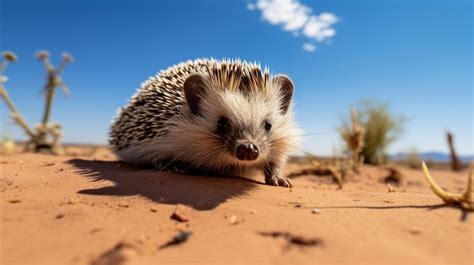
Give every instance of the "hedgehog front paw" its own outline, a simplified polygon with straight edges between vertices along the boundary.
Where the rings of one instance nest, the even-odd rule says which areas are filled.
[[[276,176],[268,178],[265,179],[265,183],[268,185],[276,186],[280,186],[288,188],[292,188],[293,186],[293,185],[290,179],[281,177],[274,177]]]
[[[291,181],[283,176],[283,172],[281,163],[269,163],[264,167],[265,181],[266,185],[280,186],[288,188],[294,187]]]

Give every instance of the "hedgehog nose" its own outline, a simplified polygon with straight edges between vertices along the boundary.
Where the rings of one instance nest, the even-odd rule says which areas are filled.
[[[241,144],[237,147],[236,154],[237,158],[240,160],[255,160],[258,158],[259,152],[257,147],[253,144]]]

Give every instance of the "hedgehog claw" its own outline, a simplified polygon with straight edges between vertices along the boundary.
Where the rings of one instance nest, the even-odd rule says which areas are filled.
[[[286,178],[274,177],[273,177],[265,182],[267,183],[265,184],[276,186],[280,186],[288,188],[292,188],[293,186],[292,181]]]

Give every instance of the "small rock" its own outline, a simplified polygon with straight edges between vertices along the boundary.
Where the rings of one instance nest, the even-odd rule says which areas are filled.
[[[189,221],[191,217],[192,211],[193,210],[188,207],[180,204],[178,204],[175,209],[173,213],[170,218],[180,222],[185,222]]]
[[[236,215],[232,215],[228,218],[229,220],[229,224],[232,225],[236,225],[240,223],[244,222],[244,219],[239,219]]]
[[[64,217],[66,215],[61,213],[59,214],[57,214],[55,218],[56,219],[60,219]]]
[[[20,203],[21,201],[22,200],[12,199],[14,200],[10,200],[7,202],[15,204],[16,203]]]
[[[237,224],[237,216],[233,215],[231,216],[230,216],[229,220],[229,224],[233,225]]]
[[[320,209],[316,208],[313,208],[311,212],[314,214],[320,214],[321,212],[320,213]]]
[[[251,210],[250,213],[252,214],[256,214],[257,211],[255,210]]]
[[[157,210],[153,208],[151,208],[150,211],[155,213],[156,211],[157,213]]]

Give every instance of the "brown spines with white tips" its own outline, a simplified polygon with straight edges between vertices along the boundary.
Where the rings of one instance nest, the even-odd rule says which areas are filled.
[[[267,89],[270,76],[268,69],[261,70],[260,65],[238,60],[223,60],[219,61],[212,59],[199,59],[178,64],[160,72],[143,83],[127,105],[121,109],[113,122],[110,133],[109,141],[114,149],[121,150],[136,142],[149,140],[167,134],[167,126],[173,126],[173,119],[178,115],[182,115],[183,106],[186,102],[183,88],[185,80],[192,74],[199,74],[205,77],[213,88],[233,91],[240,90],[244,91],[263,90]]]

